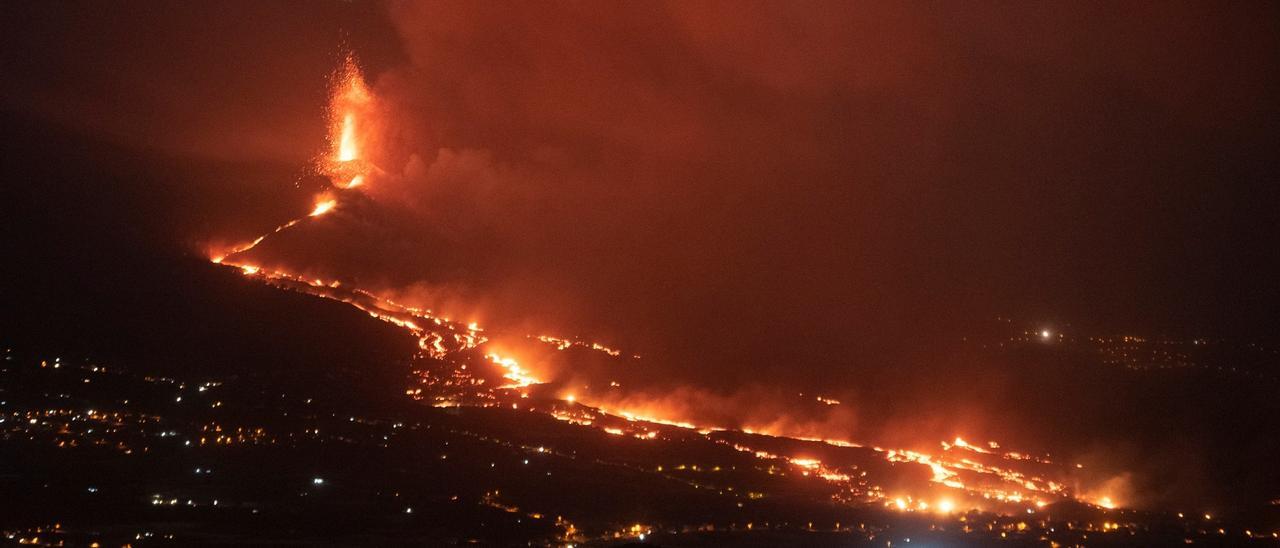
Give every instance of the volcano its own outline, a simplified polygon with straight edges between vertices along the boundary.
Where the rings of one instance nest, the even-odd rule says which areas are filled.
[[[1150,327],[1121,330],[1093,317],[1068,322],[1062,281],[1107,279],[1093,300],[1139,287],[1161,263],[1079,251],[1097,246],[1142,255],[1124,228],[1189,247],[1214,245],[1212,217],[1192,231],[1097,222],[1069,240],[1067,221],[1028,231],[1036,205],[1089,202],[1104,187],[1111,218],[1128,218],[1126,195],[1152,195],[1141,220],[1225,204],[1203,196],[1182,204],[1176,184],[1158,193],[1060,182],[1140,161],[1108,154],[1155,137],[1153,120],[1181,103],[1144,104],[1150,81],[1104,79],[1133,67],[1079,67],[1058,79],[1027,78],[1035,101],[995,94],[942,101],[936,89],[997,87],[976,70],[938,70],[980,80],[942,87],[915,69],[876,68],[928,91],[899,101],[892,85],[843,79],[847,69],[807,73],[796,56],[743,64],[737,44],[777,41],[775,34],[700,33],[697,14],[676,10],[605,29],[626,39],[606,57],[560,65],[583,49],[569,29],[519,40],[497,33],[467,40],[468,19],[406,14],[436,32],[409,44],[409,66],[364,74],[354,53],[325,60],[314,83],[266,76],[273,98],[315,91],[314,132],[256,138],[290,154],[242,155],[255,134],[242,116],[216,120],[217,139],[147,140],[102,131],[94,115],[70,124],[3,110],[0,218],[6,236],[0,273],[0,498],[0,535],[20,545],[242,544],[579,546],[860,545],[1138,545],[1267,543],[1280,539],[1278,349],[1250,338]],[[1114,143],[1055,118],[1097,113],[1049,92],[1063,82],[1117,90],[1126,130]],[[1081,151],[1081,167],[1056,165],[1016,147],[1024,119]],[[1160,158],[1221,136],[1193,118],[1196,137],[1144,153]],[[181,77],[150,69],[143,85],[111,87],[144,96]],[[174,109],[192,117],[205,90],[182,87]],[[656,46],[638,38],[651,25],[672,36]],[[940,121],[942,129],[899,117],[902,108]],[[440,94],[421,93],[429,78],[451,79]],[[471,45],[445,55],[431,49],[456,39]],[[995,295],[983,290],[1024,278],[1034,280]],[[1002,103],[1020,105],[1002,118],[983,114]],[[1187,263],[1198,284],[1221,279]],[[803,51],[832,49],[820,32]],[[894,45],[924,38],[889,31]],[[595,16],[580,13],[571,26],[589,28]],[[1048,172],[1054,184],[1020,186]],[[982,163],[991,149],[1015,155]],[[625,79],[597,70],[627,66]],[[629,57],[647,43],[653,58]],[[1064,205],[1042,216],[1070,218]],[[1115,280],[1091,269],[1115,266]]]

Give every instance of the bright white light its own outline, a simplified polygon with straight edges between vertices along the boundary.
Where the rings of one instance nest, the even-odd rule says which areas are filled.
[[[313,478],[313,484],[317,485],[321,485],[325,482],[323,478],[316,477],[318,478]]]
[[[1051,334],[1049,330],[1042,330],[1040,334],[1042,338],[1046,339],[1050,338]]]

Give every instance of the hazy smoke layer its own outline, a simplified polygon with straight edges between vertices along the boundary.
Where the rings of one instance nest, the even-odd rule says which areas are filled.
[[[493,316],[525,316],[662,353],[699,357],[693,371],[721,380],[782,374],[820,382],[836,370],[882,361],[901,365],[900,347],[998,313],[1122,329],[1159,330],[1214,325],[1203,313],[1225,301],[1253,311],[1263,285],[1222,290],[1223,271],[1185,265],[1262,260],[1224,250],[1255,228],[1234,212],[1266,206],[1213,191],[1222,177],[1247,186],[1270,168],[1260,140],[1277,120],[1265,97],[1275,91],[1274,54],[1259,53],[1256,41],[1276,40],[1274,30],[1242,13],[1185,6],[973,6],[760,3],[530,6],[405,2],[389,8],[409,63],[381,72],[376,89],[388,102],[390,124],[381,162],[393,176],[369,189],[376,200],[410,207],[434,234],[467,249],[421,249],[439,268],[423,282],[484,284]]]

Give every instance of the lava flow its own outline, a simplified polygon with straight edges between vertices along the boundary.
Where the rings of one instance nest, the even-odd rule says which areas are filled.
[[[779,473],[818,478],[830,484],[832,499],[840,503],[882,506],[892,511],[948,513],[977,509],[1011,513],[1031,512],[1056,501],[1074,499],[1110,508],[1116,505],[1113,493],[1083,501],[1066,484],[1071,467],[1043,457],[1002,450],[996,442],[975,444],[958,437],[941,443],[936,452],[883,448],[841,439],[816,438],[786,431],[700,424],[688,418],[666,415],[660,407],[617,405],[589,390],[566,392],[556,386],[559,379],[543,377],[491,340],[492,335],[474,323],[457,322],[435,312],[405,305],[350,284],[270,269],[241,260],[244,253],[277,234],[308,222],[324,222],[324,215],[342,206],[343,200],[375,183],[380,171],[368,160],[370,106],[375,99],[352,57],[347,59],[336,75],[330,106],[330,153],[318,163],[336,187],[317,196],[312,212],[287,222],[252,241],[211,255],[212,262],[239,268],[245,274],[281,288],[348,303],[375,318],[400,327],[417,339],[420,350],[417,383],[406,390],[406,395],[438,407],[472,406],[518,409],[539,412],[582,427],[643,440],[670,440],[698,436],[748,454]],[[555,336],[502,334],[543,344],[562,352],[599,352],[603,359],[626,365],[641,357],[593,342]],[[804,398],[806,403],[824,408],[843,405],[840,401],[820,396]],[[621,391],[621,385],[613,380],[608,388]]]

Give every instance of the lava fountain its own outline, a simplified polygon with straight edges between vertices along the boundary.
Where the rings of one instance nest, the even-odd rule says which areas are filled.
[[[334,74],[329,110],[330,122],[329,140],[331,150],[325,171],[334,179],[335,184],[343,188],[355,188],[365,182],[370,166],[364,154],[367,147],[370,132],[364,130],[370,121],[373,97],[353,55],[348,55],[340,67]]]

